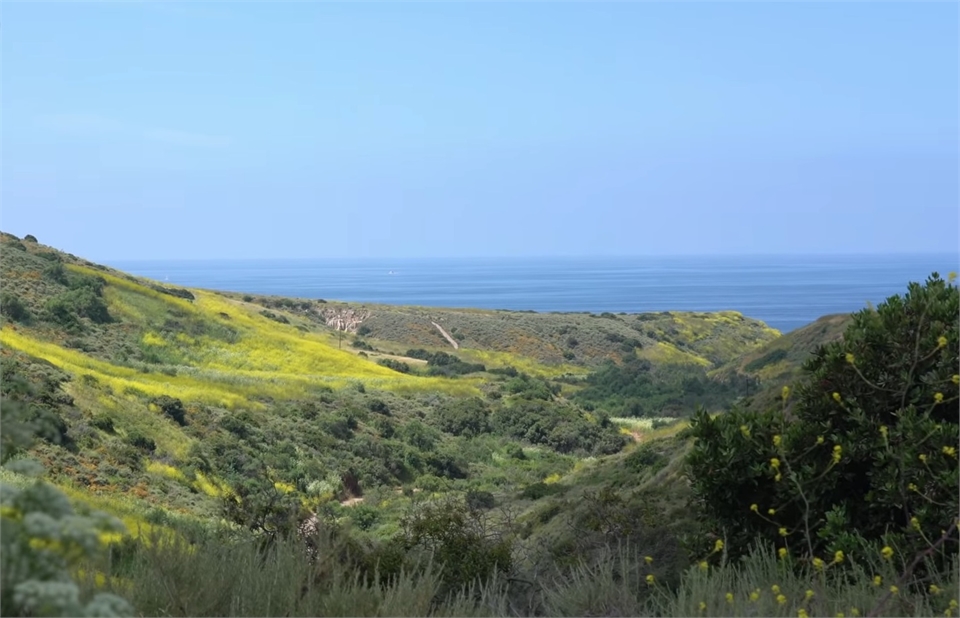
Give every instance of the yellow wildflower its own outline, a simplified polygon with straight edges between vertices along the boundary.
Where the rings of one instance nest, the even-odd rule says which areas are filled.
[[[948,342],[947,338],[942,335],[938,338],[937,343],[938,341],[938,347],[942,348],[947,346]]]
[[[654,559],[650,556],[645,556],[644,559],[647,564],[652,564],[653,560]]]
[[[778,549],[778,555],[781,559],[785,559],[788,554],[788,550],[784,547],[782,547]]]
[[[776,510],[772,508],[771,508],[767,510],[768,515],[773,516],[776,514]]]
[[[897,586],[896,585],[892,585],[889,589],[891,594],[895,594],[894,595],[898,594],[899,590]]]
[[[839,550],[835,552],[834,560],[833,562],[838,564],[843,562],[845,557],[843,550]]]
[[[699,564],[699,568],[704,571],[708,570],[709,566],[707,562],[702,560]]]
[[[842,402],[842,398],[840,394],[837,392],[833,392],[832,397],[835,401],[839,403]]]
[[[918,492],[919,490],[917,485],[913,483],[909,483],[911,484],[908,484],[908,490],[915,492]]]
[[[770,464],[773,469],[778,469],[780,465],[780,460],[777,458],[771,458],[770,460]]]
[[[815,443],[819,445],[824,443],[824,436],[820,435],[821,436],[818,436]]]
[[[749,598],[750,602],[757,602],[760,596],[760,591],[761,590],[757,589],[750,593]]]
[[[775,594],[780,594],[781,590],[779,586],[775,584],[771,586],[771,591]]]
[[[949,603],[949,607],[954,610],[958,608],[958,603],[956,599],[952,599]]]
[[[937,392],[934,396],[934,402],[938,404],[943,402],[944,396],[941,392]]]
[[[750,510],[754,512],[758,512],[758,505],[755,503],[750,505]]]
[[[805,599],[808,600],[812,599],[815,595],[814,591],[810,589],[807,589],[805,593]]]
[[[938,595],[942,593],[942,589],[940,587],[935,584],[931,584],[929,588],[929,592],[934,595]]]
[[[653,585],[655,582],[655,576],[652,574],[650,574],[646,576],[646,581],[648,585]]]
[[[843,612],[839,612],[835,615],[836,617],[837,618],[845,618],[845,614]]]
[[[778,472],[774,477],[776,482],[778,482],[782,479],[782,475]]]
[[[887,426],[883,425],[881,425],[879,429],[880,432],[882,436],[886,439],[888,436],[888,430]]]
[[[923,463],[927,463],[927,459],[928,459],[926,454],[920,454],[919,456],[919,460]]]
[[[856,359],[855,360],[855,356],[851,353],[846,353],[845,358],[846,362],[850,364],[854,364]]]
[[[813,560],[813,564],[814,568],[818,570],[822,570],[824,566],[824,561],[821,559],[817,557],[816,556]]]
[[[786,400],[789,396],[790,392],[790,390],[789,386],[784,386],[782,389],[782,399]]]
[[[782,439],[780,435],[774,435],[773,438],[773,444],[775,447],[779,447],[781,445]]]
[[[918,531],[921,529],[919,520],[915,517],[911,517],[910,524],[913,529]]]
[[[881,586],[882,584],[882,577],[878,575],[875,575],[873,579],[873,585],[877,587]]]
[[[951,446],[945,446],[942,448],[942,452],[948,456],[953,457],[955,458],[957,453],[956,448]]]
[[[860,616],[860,612],[858,608],[854,607],[853,606],[850,610],[851,615],[855,617],[859,617]]]
[[[706,610],[707,606],[705,602],[701,601],[699,604],[699,611],[703,612],[704,611]]]
[[[956,385],[956,384],[960,384],[960,374],[954,374],[951,379],[952,382]]]
[[[734,602],[734,596],[731,592],[727,592],[725,595],[726,600],[728,604],[733,604]]]
[[[784,595],[781,594],[777,595],[776,600],[778,604],[782,605],[786,604],[787,600],[787,599]]]
[[[888,546],[884,546],[881,551],[881,554],[884,559],[888,560],[892,559],[894,552],[892,548]]]
[[[787,528],[783,527],[779,527],[779,532],[780,536],[784,537],[788,536],[788,532]]]
[[[953,282],[957,279],[957,273],[952,271],[948,273],[948,282],[952,283]]]
[[[749,427],[746,425],[741,425],[740,427],[740,431],[743,436],[747,438],[750,438],[751,434]]]
[[[718,539],[715,543],[714,550],[712,551],[716,552],[714,553],[722,551],[724,546],[724,542],[722,540]]]
[[[808,614],[805,609],[801,608],[798,611],[798,618],[808,618]]]

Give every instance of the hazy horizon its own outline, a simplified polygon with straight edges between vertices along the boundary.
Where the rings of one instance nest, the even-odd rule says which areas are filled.
[[[0,228],[96,261],[188,259],[408,259],[759,255],[870,255],[958,253],[960,225],[960,125],[957,3],[475,3],[4,3],[2,168]]]

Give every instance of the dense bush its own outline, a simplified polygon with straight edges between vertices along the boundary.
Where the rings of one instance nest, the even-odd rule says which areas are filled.
[[[498,433],[534,444],[545,445],[561,453],[611,454],[622,449],[626,439],[609,422],[605,424],[590,421],[578,410],[566,405],[533,400],[519,400],[515,404],[498,408],[491,416],[491,426]]]
[[[28,309],[18,296],[12,293],[4,291],[0,296],[0,314],[16,322],[28,322],[31,316]]]
[[[455,400],[437,407],[432,413],[432,419],[435,425],[444,432],[458,436],[472,437],[490,432],[492,428],[489,420],[490,410],[488,405],[478,398],[471,398],[462,400]]]
[[[893,296],[876,308],[858,312],[841,340],[820,348],[804,367],[806,378],[792,395],[785,389],[784,398],[793,397],[791,408],[755,413],[737,411],[713,418],[701,411],[691,429],[697,443],[689,458],[690,473],[699,504],[714,525],[733,540],[731,551],[744,552],[755,537],[777,543],[789,552],[808,556],[837,551],[855,552],[860,549],[851,531],[870,542],[882,542],[908,553],[928,549],[932,544],[956,552],[958,499],[958,361],[960,306],[957,288],[934,275],[923,285],[911,283],[905,296]]]
[[[628,354],[620,364],[610,362],[588,376],[586,386],[575,395],[575,400],[592,405],[619,416],[643,417],[648,416],[675,416],[683,414],[697,405],[702,405],[712,410],[722,409],[740,397],[752,393],[756,387],[755,382],[747,377],[722,382],[708,378],[705,368],[694,365],[678,365],[654,367],[650,362]]]

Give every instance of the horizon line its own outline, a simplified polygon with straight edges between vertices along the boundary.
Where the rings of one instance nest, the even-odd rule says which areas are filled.
[[[702,253],[650,254],[564,254],[504,255],[440,256],[312,256],[240,257],[236,256],[224,257],[126,257],[96,258],[103,262],[191,262],[260,261],[309,261],[313,260],[336,261],[438,261],[501,260],[585,260],[683,258],[789,258],[910,257],[941,257],[948,256],[960,259],[960,248],[956,251],[905,251],[883,252],[805,253],[800,252],[788,253]],[[86,258],[89,262],[94,259]]]

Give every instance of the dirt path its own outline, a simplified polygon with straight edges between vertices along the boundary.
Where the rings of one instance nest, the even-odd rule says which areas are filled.
[[[442,328],[439,324],[435,322],[431,322],[440,332],[447,340],[451,344],[455,350],[459,350],[459,345],[457,341]]]

